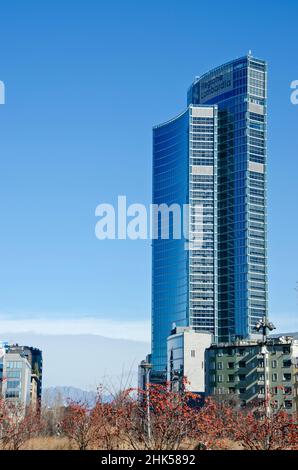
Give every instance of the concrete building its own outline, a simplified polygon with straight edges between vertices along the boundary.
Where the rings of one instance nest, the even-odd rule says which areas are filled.
[[[4,368],[5,366],[5,357],[6,351],[4,347],[0,344],[0,397],[3,396],[3,388],[5,380]]]
[[[42,385],[42,352],[38,349],[33,347],[23,346],[16,344],[12,345],[5,342],[0,342],[0,396],[8,400],[16,401],[23,405],[25,409],[29,404],[37,408],[41,402]]]
[[[171,383],[172,389],[177,391],[182,388],[184,377],[186,380],[185,389],[191,392],[200,394],[201,395],[205,394],[205,350],[210,347],[212,340],[212,335],[207,332],[198,332],[189,327],[176,327],[175,325],[167,341],[167,356],[168,360],[167,369],[167,380]]]
[[[33,408],[37,409],[38,408],[40,404],[39,389],[39,377],[35,374],[31,374],[31,378],[30,395],[30,404]]]
[[[27,359],[31,367],[31,386],[32,390],[31,394],[35,402],[40,402],[42,394],[42,372],[43,366],[42,355],[42,351],[37,348],[29,346],[21,346],[17,344],[9,345],[8,350],[9,352],[13,352],[19,354]]]
[[[19,403],[25,408],[30,405],[31,381],[31,366],[27,358],[22,356],[18,353],[8,351],[5,355],[5,364],[4,373],[6,378],[5,385],[2,392],[5,399],[14,401]]]
[[[296,410],[296,414],[298,418],[298,368],[295,368],[293,375],[294,374],[294,394],[293,393],[294,409]]]
[[[297,383],[298,361],[298,341],[290,337],[282,337],[272,338],[268,337],[267,341],[268,363],[264,365],[264,355],[261,342],[254,340],[240,340],[235,343],[227,343],[213,344],[206,352],[206,390],[209,395],[215,395],[237,394],[243,407],[257,399],[265,400],[265,383],[268,383],[270,400],[276,409],[282,408],[291,413],[297,413]]]

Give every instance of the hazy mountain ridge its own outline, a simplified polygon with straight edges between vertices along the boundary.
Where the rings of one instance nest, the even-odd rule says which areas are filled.
[[[43,350],[43,388],[56,387],[71,387],[95,392],[100,384],[104,384],[112,393],[117,389],[137,385],[137,365],[151,349],[148,343],[122,339],[107,338],[103,336],[95,335],[43,335],[32,333],[1,333],[0,340],[38,347]]]
[[[289,333],[281,333],[270,335],[272,337],[282,337],[280,336],[287,337],[293,337],[294,339],[298,339],[298,332],[291,332]]]
[[[66,406],[70,401],[83,403],[91,407],[95,405],[97,396],[97,392],[83,390],[75,387],[69,386],[59,386],[57,387],[50,387],[43,390],[42,402],[44,406],[48,407],[59,406]]]

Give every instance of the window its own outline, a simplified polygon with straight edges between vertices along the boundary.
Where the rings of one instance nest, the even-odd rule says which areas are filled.
[[[18,391],[14,391],[14,390],[12,391],[7,391],[6,394],[6,398],[18,398],[20,397],[20,393]]]
[[[287,368],[291,367],[292,364],[291,360],[284,360],[283,363],[283,367],[286,368]]]
[[[233,387],[229,387],[229,394],[231,394],[235,393],[235,388]]]
[[[284,373],[283,376],[283,381],[291,381],[291,373]]]
[[[277,366],[277,361],[276,360],[272,360],[272,368],[276,368]]]
[[[228,382],[234,382],[234,375],[228,375]]]
[[[245,368],[246,366],[246,362],[244,361],[240,361],[239,364],[239,368]]]
[[[277,382],[278,377],[277,373],[273,373],[272,376],[272,380],[273,382]]]
[[[20,381],[18,380],[8,380],[7,383],[7,389],[11,389],[20,388]]]
[[[21,371],[19,370],[8,370],[6,375],[7,375],[8,380],[10,378],[20,379],[21,377]]]
[[[284,407],[287,409],[291,409],[292,407],[292,400],[285,400],[284,403]]]
[[[292,393],[292,387],[284,387],[284,394],[287,395],[291,395]]]
[[[246,379],[246,375],[244,374],[239,374],[239,381],[245,381]]]
[[[223,363],[222,362],[218,362],[218,370],[223,370]]]
[[[229,362],[228,365],[229,370],[230,369],[234,369],[234,362]]]
[[[10,369],[15,369],[22,368],[22,362],[20,361],[8,361],[6,367],[7,369],[12,368]]]
[[[283,354],[290,354],[290,346],[283,346]]]
[[[218,375],[218,383],[224,382],[223,381],[223,375]]]
[[[191,357],[194,358],[195,358],[195,350],[191,350]]]

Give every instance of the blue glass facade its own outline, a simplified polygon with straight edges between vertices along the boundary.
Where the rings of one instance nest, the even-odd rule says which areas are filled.
[[[190,215],[189,228],[192,241],[189,245],[189,325],[198,331],[211,332],[217,339],[218,331],[218,296],[217,287],[218,283],[217,276],[218,271],[217,260],[217,176],[217,107],[195,107],[191,105],[191,113],[189,161],[190,165],[189,174],[189,193]],[[197,209],[202,216],[197,221],[194,214]]]
[[[174,322],[178,326],[192,326],[198,330],[217,332],[217,288],[215,287],[217,275],[217,259],[214,255],[217,235],[215,226],[217,222],[216,198],[217,176],[217,144],[216,140],[217,128],[217,109],[212,106],[189,106],[186,111],[176,118],[153,129],[153,205],[160,206],[165,203],[169,209],[169,238],[162,239],[162,217],[158,218],[158,237],[152,242],[152,360],[155,371],[164,371],[167,363],[167,340]],[[183,235],[183,214],[185,219],[183,209],[187,208],[187,230],[186,237],[175,238],[173,230],[174,215],[170,212],[174,204],[181,209],[181,231]],[[196,215],[197,207],[200,211],[199,222]]]
[[[186,326],[188,322],[188,253],[184,248],[184,239],[174,239],[171,235],[168,240],[161,239],[161,222],[159,218],[158,231],[159,229],[158,239],[152,241],[152,360],[155,370],[165,370],[167,351],[167,345],[166,341],[173,322],[180,326]],[[153,204],[165,204],[169,206],[173,204],[188,205],[188,173],[189,133],[189,114],[188,110],[175,119],[153,129]]]
[[[198,79],[192,85],[188,93],[188,103],[203,104],[216,104],[218,108],[218,335],[220,341],[229,341],[239,337],[243,338],[253,335],[253,328],[259,318],[267,314],[267,275],[266,234],[266,123],[267,107],[266,102],[267,88],[267,70],[266,63],[249,55],[217,68]]]
[[[152,360],[154,371],[164,371],[166,366],[166,340],[174,322],[178,326],[191,326],[198,331],[209,331],[213,333],[216,341],[224,342],[254,336],[254,326],[260,318],[267,314],[266,172],[267,70],[266,63],[249,55],[219,67],[196,79],[188,91],[188,109],[175,119],[154,128],[153,133],[153,204],[189,204],[189,234],[199,232],[202,242],[191,243],[185,250],[185,239],[161,240],[159,223],[159,239],[153,240],[152,259]],[[193,211],[198,205],[203,215],[201,223],[197,226]]]

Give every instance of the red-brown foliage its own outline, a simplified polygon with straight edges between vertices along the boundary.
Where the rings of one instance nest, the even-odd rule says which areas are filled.
[[[40,418],[40,414],[35,410],[30,408],[26,410],[24,408],[20,403],[10,401],[0,400],[0,441],[3,449],[12,450],[19,450],[23,445],[27,441],[32,437],[36,436],[40,432],[42,425]]]

